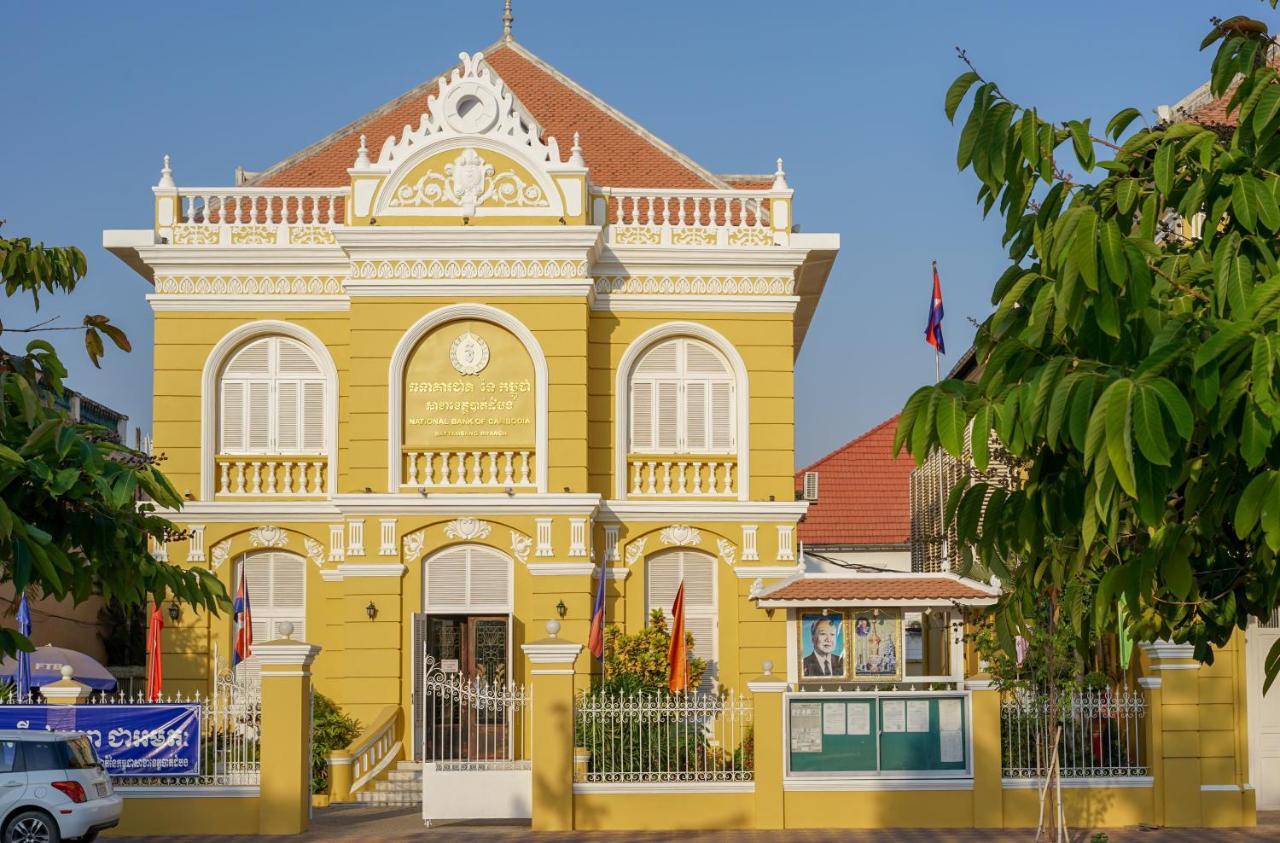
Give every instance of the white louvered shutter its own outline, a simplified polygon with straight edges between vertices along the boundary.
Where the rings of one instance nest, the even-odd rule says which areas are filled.
[[[245,436],[246,384],[239,382],[223,382],[221,392],[220,451],[224,453],[242,453],[245,449]]]
[[[267,337],[249,343],[229,360],[222,373],[220,388],[220,451],[229,454],[278,454],[321,453],[324,449],[325,380],[317,362],[306,346],[288,338]]]
[[[293,624],[293,640],[306,640],[305,607],[305,589],[306,561],[303,557],[285,552],[267,551],[243,555],[240,563],[244,569],[252,617],[253,643],[258,644],[283,637],[282,625],[286,622]],[[256,679],[260,671],[255,657],[241,664],[241,671]],[[239,582],[238,573],[232,588],[233,594]]]
[[[429,612],[509,612],[511,600],[511,561],[503,555],[487,547],[463,545],[447,549],[431,557],[426,563],[425,606]]]
[[[647,451],[653,448],[653,426],[654,384],[650,382],[641,382],[633,384],[631,392],[631,451]]]
[[[714,382],[710,384],[709,418],[710,422],[709,450],[716,452],[731,452],[736,446],[734,415],[734,383],[729,382]]]
[[[303,382],[302,387],[302,405],[301,409],[302,431],[300,442],[300,449],[306,452],[322,452],[324,448],[324,402],[325,386],[323,382]]]
[[[658,451],[675,452],[679,447],[679,381],[670,380],[656,382],[655,423],[656,430],[654,446]]]
[[[510,600],[510,562],[499,554],[485,548],[473,547],[468,549],[469,557],[469,569],[468,574],[469,586],[468,605],[474,610],[484,610],[491,606],[495,611],[507,606]]]
[[[693,453],[704,452],[708,446],[707,424],[708,420],[708,396],[710,384],[704,381],[690,381],[685,384],[686,400],[685,450]]]
[[[245,450],[249,453],[267,453],[272,450],[271,435],[271,421],[272,417],[270,396],[271,384],[267,381],[249,381],[247,385],[248,399],[246,413],[246,431]]]
[[[292,381],[282,381],[277,383],[277,434],[276,449],[282,452],[295,452],[299,446],[299,383]]]
[[[426,564],[426,587],[425,604],[429,611],[451,610],[465,608],[467,601],[467,548],[461,546],[448,549],[432,557]]]
[[[685,587],[685,629],[695,637],[692,654],[709,662],[700,691],[712,688],[717,674],[718,640],[718,620],[715,594],[716,560],[710,555],[690,550],[670,550],[646,558],[646,619],[653,609],[659,609],[669,619],[676,594],[682,579]]]
[[[645,353],[635,367],[631,381],[631,451],[665,453],[729,453],[736,447],[735,388],[733,372],[722,355],[707,344],[688,338],[675,338],[660,343]]]

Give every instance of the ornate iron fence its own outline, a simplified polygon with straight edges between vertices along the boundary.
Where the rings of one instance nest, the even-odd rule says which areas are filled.
[[[424,659],[423,705],[418,722],[423,761],[434,764],[436,770],[485,769],[522,769],[528,767],[530,757],[532,692],[525,686],[508,682],[490,682],[480,677],[466,679],[459,673],[445,673],[431,655]]]
[[[1060,776],[1065,778],[1145,776],[1149,774],[1144,755],[1143,738],[1146,703],[1141,691],[1118,688],[1080,691],[1064,698],[1059,706],[1059,718],[1062,728],[1059,743]],[[1043,696],[1015,695],[1004,700],[1001,707],[1002,773],[1005,778],[1039,778],[1046,774],[1050,759],[1049,702]]]
[[[752,699],[732,693],[712,694],[623,693],[599,692],[578,695],[574,715],[576,752],[588,754],[585,782],[744,782],[753,780],[753,758]]]

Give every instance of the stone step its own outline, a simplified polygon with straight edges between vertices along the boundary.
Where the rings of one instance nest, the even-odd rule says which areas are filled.
[[[421,782],[422,778],[422,770],[403,770],[397,769],[390,771],[387,775],[387,780],[392,781],[408,781]]]
[[[420,805],[422,801],[420,789],[412,793],[395,793],[362,791],[356,794],[358,804],[382,806],[409,806]]]
[[[406,760],[402,760],[396,763],[396,770],[405,771],[413,770],[416,771],[421,771],[422,767],[422,763],[417,761]]]
[[[379,781],[374,784],[373,790],[377,792],[407,792],[421,789],[422,785],[420,781]]]

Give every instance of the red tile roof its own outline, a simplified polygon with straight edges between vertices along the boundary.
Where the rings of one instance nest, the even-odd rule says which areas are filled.
[[[895,416],[796,473],[796,489],[801,490],[805,471],[817,471],[819,480],[818,500],[811,503],[804,519],[799,526],[799,538],[807,545],[908,545],[910,538],[909,478],[914,465],[906,451],[896,460],[892,454],[892,442],[897,420]]]
[[[919,576],[887,578],[852,575],[838,577],[807,577],[795,580],[761,595],[761,601],[831,601],[944,600],[978,600],[994,602],[996,596],[979,585],[951,577]]]
[[[502,42],[483,52],[487,62],[515,94],[518,100],[548,135],[556,137],[565,156],[577,131],[593,183],[602,186],[664,188],[724,188],[729,182],[711,173],[649,133],[515,42]],[[437,92],[439,76],[418,86],[255,177],[251,183],[266,186],[339,186],[349,184],[348,170],[356,158],[361,133],[367,135],[367,146],[376,154],[388,136],[399,136],[406,125],[418,126],[429,95]],[[767,187],[772,183],[772,176],[731,177]]]
[[[1207,82],[1175,107],[1175,118],[1190,120],[1208,127],[1235,127],[1237,123],[1236,110],[1228,112],[1227,107],[1238,86],[1233,83],[1222,97],[1212,97],[1208,90]],[[1274,49],[1267,63],[1280,70],[1280,50]]]

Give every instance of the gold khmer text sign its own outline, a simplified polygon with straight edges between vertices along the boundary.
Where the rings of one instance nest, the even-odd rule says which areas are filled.
[[[527,449],[534,447],[535,377],[531,358],[521,341],[501,327],[477,320],[464,320],[443,325],[426,336],[411,354],[406,368],[403,424],[405,448],[419,450]]]

